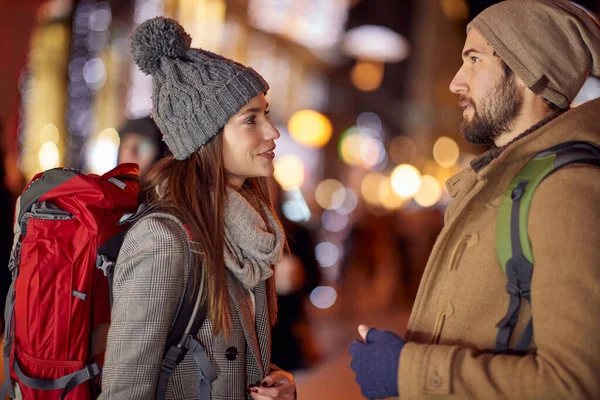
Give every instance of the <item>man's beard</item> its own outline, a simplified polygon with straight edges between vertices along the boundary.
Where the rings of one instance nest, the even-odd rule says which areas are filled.
[[[460,101],[468,101],[473,108],[473,118],[468,122],[465,118],[459,127],[466,140],[475,145],[485,145],[489,146],[494,145],[495,141],[500,135],[513,129],[516,119],[521,112],[523,104],[523,94],[519,89],[516,82],[515,76],[511,74],[510,76],[506,76],[484,96],[480,104],[475,104],[472,99],[461,96]]]

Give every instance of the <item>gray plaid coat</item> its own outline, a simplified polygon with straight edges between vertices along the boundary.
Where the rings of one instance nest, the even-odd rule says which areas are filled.
[[[155,213],[138,220],[127,234],[120,252],[115,269],[113,290],[114,300],[102,379],[102,390],[101,399],[150,399],[154,398],[166,340],[177,311],[187,283],[188,270],[189,242],[183,225],[172,215]],[[221,334],[213,338],[211,321],[207,318],[198,335],[198,339],[204,346],[219,377],[212,383],[211,400],[248,399],[247,388],[249,384],[257,383],[270,372],[270,327],[268,317],[265,285],[263,281],[255,289],[255,319],[253,315],[251,295],[227,269],[226,277],[229,294],[229,306],[232,319],[232,334],[228,342]],[[192,355],[189,353],[176,370],[167,387],[167,399],[197,399],[198,371]]]

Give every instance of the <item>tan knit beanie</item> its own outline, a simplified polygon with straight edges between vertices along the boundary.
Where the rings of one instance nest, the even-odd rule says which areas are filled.
[[[532,91],[564,109],[568,107],[579,91],[589,74],[600,76],[600,26],[583,10],[566,0],[506,0],[483,10],[468,26],[467,31],[474,28],[482,35],[514,72]]]

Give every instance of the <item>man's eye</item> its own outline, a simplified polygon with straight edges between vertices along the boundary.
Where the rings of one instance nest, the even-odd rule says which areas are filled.
[[[477,57],[473,56],[471,57],[472,63],[475,63],[481,60]]]

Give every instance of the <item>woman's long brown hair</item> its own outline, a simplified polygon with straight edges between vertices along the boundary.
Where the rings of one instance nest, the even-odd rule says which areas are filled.
[[[205,276],[202,292],[207,303],[208,315],[211,321],[215,335],[222,331],[227,338],[231,329],[231,317],[229,312],[228,291],[225,279],[224,250],[224,211],[226,196],[227,177],[223,162],[223,144],[222,131],[186,160],[177,160],[171,156],[158,161],[141,180],[140,200],[153,209],[160,209],[177,217],[188,227],[195,242],[199,243],[202,253],[194,253],[196,258],[195,266],[204,270]],[[262,207],[257,205],[262,202],[270,209],[277,222],[281,227],[271,203],[264,179],[260,178],[248,178],[240,191],[257,209],[269,226]],[[277,321],[277,305],[274,280],[272,276],[266,283],[269,320],[272,326]],[[199,289],[200,282],[196,282],[196,288]]]

